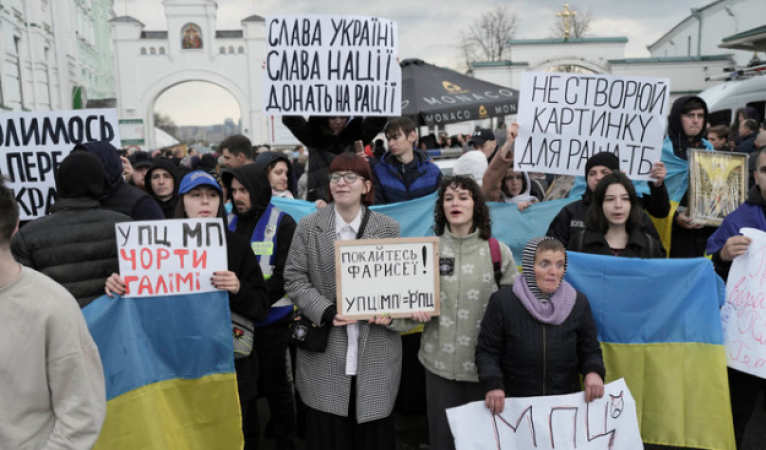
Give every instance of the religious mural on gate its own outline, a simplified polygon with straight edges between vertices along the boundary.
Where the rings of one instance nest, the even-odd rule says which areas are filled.
[[[181,45],[182,49],[201,49],[203,46],[201,28],[197,25],[193,23],[188,23],[182,27],[182,40]]]

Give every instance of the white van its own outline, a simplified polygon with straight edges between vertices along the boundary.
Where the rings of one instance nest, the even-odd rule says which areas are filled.
[[[729,126],[734,122],[734,115],[737,110],[746,106],[755,108],[759,113],[762,121],[766,107],[766,75],[754,75],[749,77],[734,78],[708,88],[698,95],[706,102],[709,113],[708,121],[712,126],[721,124]]]

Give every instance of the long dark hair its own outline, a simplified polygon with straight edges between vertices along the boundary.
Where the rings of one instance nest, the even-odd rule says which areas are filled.
[[[480,187],[471,177],[458,175],[453,175],[444,178],[440,187],[437,201],[434,212],[434,232],[438,237],[444,234],[445,227],[448,223],[443,204],[447,188],[457,189],[459,188],[469,191],[474,201],[473,217],[473,228],[471,232],[478,229],[480,238],[486,240],[490,238],[492,233],[489,209],[484,200]]]
[[[506,171],[502,179],[501,184],[501,190],[504,195],[508,198],[512,198],[514,197],[507,186],[506,182],[508,169]],[[519,194],[521,194],[527,191],[527,178],[523,172],[512,171],[514,175],[518,174],[522,176],[521,181],[522,179],[522,188]]]
[[[640,206],[638,204],[637,195],[632,182],[622,172],[615,172],[605,176],[601,179],[594,190],[592,202],[585,215],[585,223],[586,229],[599,232],[605,234],[609,228],[609,224],[604,214],[603,208],[603,204],[607,189],[610,185],[617,184],[624,186],[629,196],[631,208],[626,224],[626,231],[629,232],[635,228],[640,228],[643,224],[643,217]]]

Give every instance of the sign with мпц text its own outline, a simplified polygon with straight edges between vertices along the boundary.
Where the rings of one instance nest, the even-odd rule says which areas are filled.
[[[643,450],[637,418],[636,404],[623,378],[605,385],[603,397],[586,404],[584,392],[565,395],[521,398],[506,398],[504,409],[501,413],[493,415],[482,401],[469,403],[459,407],[447,409],[447,414],[457,450],[514,449],[563,450]]]
[[[519,132],[514,151],[514,166],[516,170],[583,176],[586,161],[598,152],[612,152],[619,158],[621,170],[634,180],[648,180],[653,163],[660,161],[670,92],[669,78],[626,77],[564,73],[545,73],[525,72],[522,77],[517,120],[519,125]]]
[[[434,237],[410,238],[349,240],[335,240],[335,251],[337,298],[337,312],[352,319],[366,319],[386,313],[395,318],[411,317],[413,312],[426,311],[434,316],[439,314],[440,307],[439,272],[438,268],[439,250],[438,238]]]
[[[156,221],[127,222],[115,224],[120,274],[126,286],[125,297],[148,297],[198,293],[216,291],[211,281],[214,272],[227,269],[227,253],[225,227],[220,217],[206,219],[183,219]]]
[[[117,113],[115,109],[93,109],[34,112],[14,112],[0,114],[0,174],[10,180],[8,185],[13,191],[19,207],[20,221],[30,220],[47,215],[55,200],[56,190],[54,174],[63,160],[77,144],[95,141],[108,141],[117,148],[121,146]]]
[[[742,228],[739,232],[752,239],[746,253],[734,259],[730,269],[726,285],[726,302],[720,311],[723,325],[724,343],[726,349],[727,365],[732,368],[762,378],[766,377],[766,232],[752,228]]]
[[[390,20],[376,17],[316,15],[277,15],[266,18],[267,47],[264,65],[262,103],[264,112],[271,115],[366,116],[401,116],[401,70],[397,60],[397,24]]]

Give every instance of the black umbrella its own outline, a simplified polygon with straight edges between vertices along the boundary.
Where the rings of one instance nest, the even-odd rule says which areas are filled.
[[[408,59],[401,62],[402,74],[402,115],[414,117],[417,125],[436,125],[482,119],[516,113],[518,102],[518,90],[497,85],[429,64],[419,59]]]

